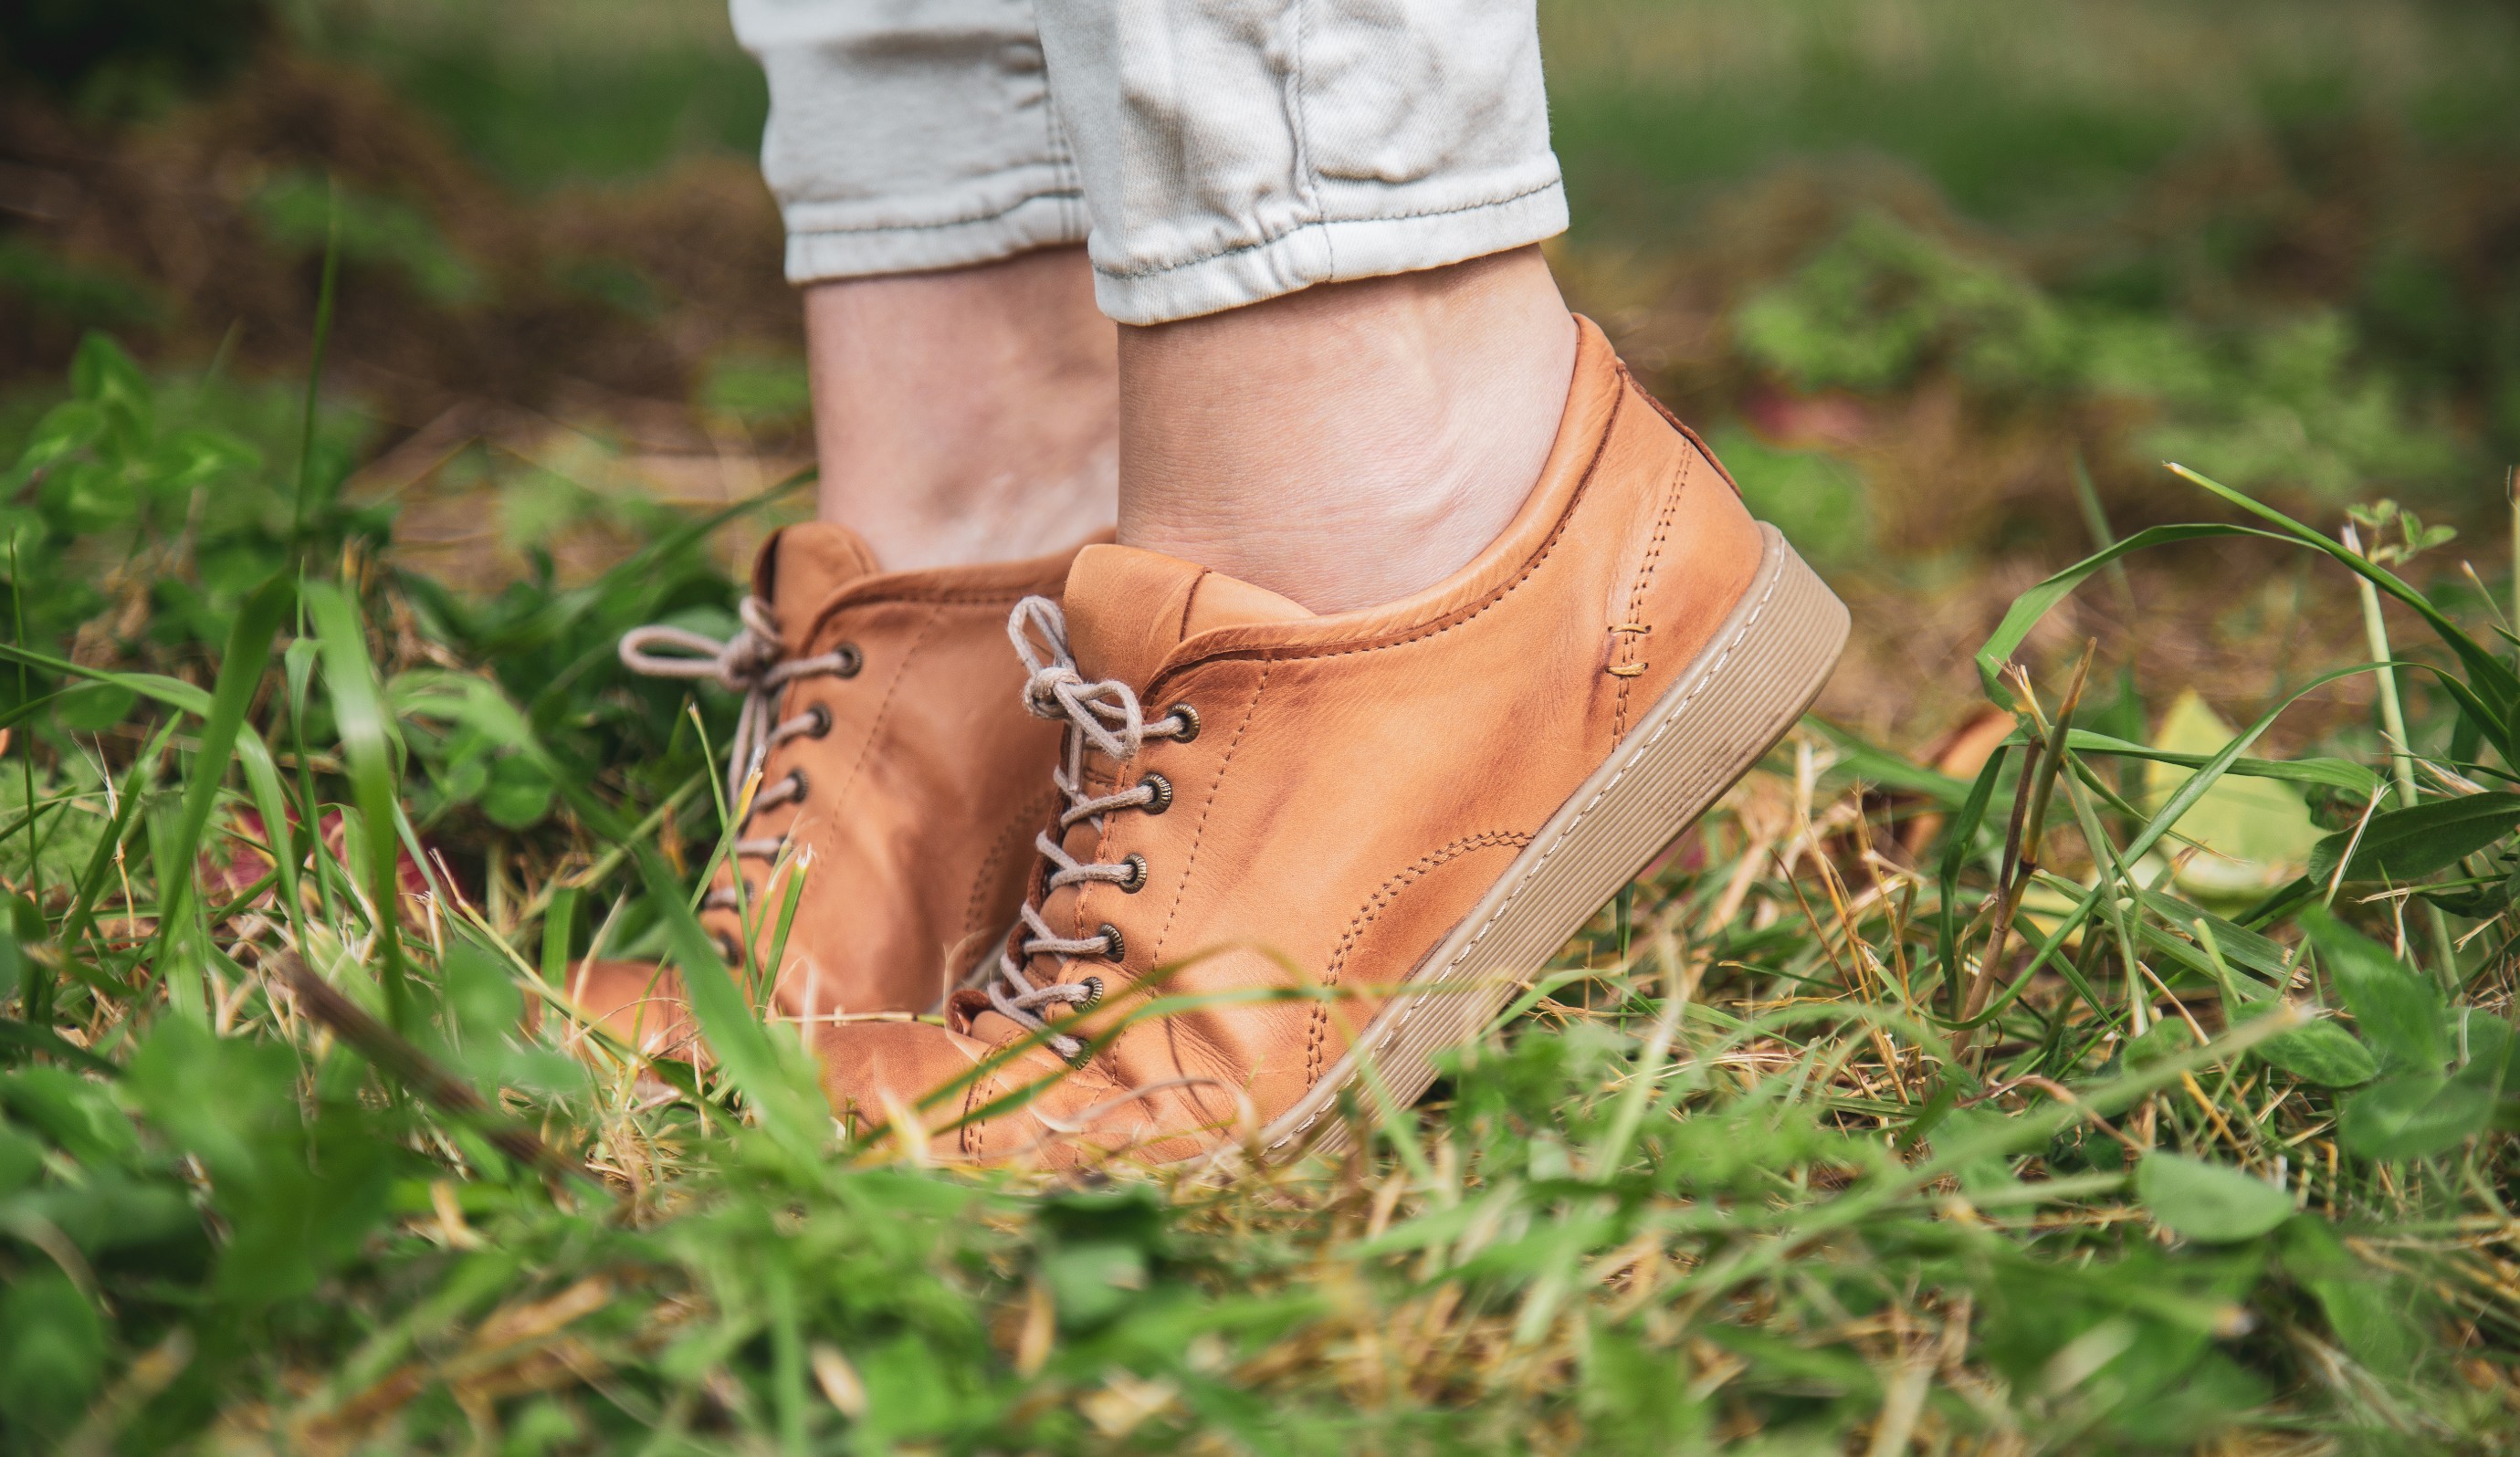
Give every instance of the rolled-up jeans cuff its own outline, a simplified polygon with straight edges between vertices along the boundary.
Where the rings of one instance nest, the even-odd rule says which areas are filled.
[[[1123,325],[1152,325],[1205,315],[1263,301],[1316,285],[1432,269],[1531,244],[1565,231],[1569,220],[1562,183],[1552,180],[1544,186],[1500,199],[1438,211],[1327,218],[1300,224],[1265,242],[1157,269],[1117,273],[1096,267],[1096,295],[1102,311]]]
[[[873,221],[863,217],[864,209],[813,204],[791,205],[784,210],[787,227],[786,273],[789,283],[800,286],[844,279],[958,268],[1000,260],[1036,248],[1084,243],[1088,231],[1088,212],[1071,180],[1062,189],[1038,192],[991,211],[966,208],[913,209],[937,211],[936,221]]]

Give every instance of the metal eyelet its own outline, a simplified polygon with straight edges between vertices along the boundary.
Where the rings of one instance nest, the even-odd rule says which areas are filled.
[[[1125,894],[1136,894],[1144,888],[1148,878],[1148,866],[1143,855],[1131,853],[1120,862],[1130,870],[1129,878],[1115,882]]]
[[[1201,720],[1195,709],[1189,702],[1177,702],[1170,707],[1169,715],[1181,719],[1182,728],[1172,735],[1175,741],[1186,743],[1196,738],[1201,728]]]
[[[1151,816],[1164,814],[1173,804],[1173,789],[1168,779],[1160,773],[1150,772],[1141,776],[1140,785],[1149,790],[1152,796],[1142,808],[1145,813]]]
[[[828,706],[819,703],[810,706],[808,711],[814,724],[804,731],[807,736],[819,739],[828,735],[833,726],[833,718]]]
[[[794,792],[788,804],[802,804],[806,799],[810,790],[810,783],[802,768],[791,768],[788,777],[794,786]]]
[[[1089,993],[1084,1001],[1074,1004],[1077,1011],[1084,1011],[1099,1005],[1104,994],[1104,983],[1101,977],[1090,975],[1082,979],[1081,985],[1087,989]]]
[[[1110,923],[1102,923],[1098,930],[1098,935],[1104,943],[1103,956],[1115,964],[1125,960],[1126,947],[1121,932]]]
[[[832,671],[836,676],[843,679],[855,678],[862,671],[864,664],[863,652],[853,643],[842,642],[833,649],[839,660]]]
[[[732,966],[740,966],[743,963],[742,948],[735,937],[728,933],[720,932],[715,937],[716,945],[726,962]]]

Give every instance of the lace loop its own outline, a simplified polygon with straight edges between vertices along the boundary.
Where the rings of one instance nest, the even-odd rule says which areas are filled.
[[[745,784],[762,769],[770,751],[799,736],[820,736],[831,728],[831,712],[820,704],[785,722],[774,722],[779,698],[788,684],[811,676],[854,677],[864,662],[856,646],[844,643],[826,653],[790,657],[771,603],[758,596],[747,596],[738,605],[742,629],[724,642],[670,624],[652,624],[626,631],[618,644],[619,661],[633,672],[662,679],[707,681],[743,695],[729,755],[726,790],[728,805],[740,805]],[[786,838],[741,838],[752,816],[777,805],[803,801],[808,789],[801,773],[792,773],[775,785],[764,785],[739,818],[733,853],[738,858],[776,859]]]
[[[1149,724],[1134,689],[1119,680],[1087,681],[1073,658],[1062,609],[1045,596],[1027,596],[1009,617],[1009,636],[1027,672],[1021,699],[1028,713],[1065,726],[1062,759],[1052,777],[1065,803],[1057,822],[1060,833],[1089,819],[1100,829],[1103,817],[1118,810],[1147,810],[1159,796],[1157,785],[1146,782],[1102,796],[1085,790],[1086,753],[1096,749],[1115,762],[1133,759],[1149,739],[1187,739],[1198,731],[1197,718],[1186,705],[1179,705]],[[1037,1009],[1055,1006],[1088,1007],[1101,1000],[1103,989],[1100,976],[1035,985],[1023,965],[1036,955],[1056,955],[1064,964],[1081,955],[1118,959],[1123,950],[1116,928],[1105,925],[1087,937],[1058,936],[1029,901],[1019,910],[1026,936],[999,955],[996,971],[983,988],[993,1010],[1038,1036],[1060,1057],[1075,1063],[1086,1049],[1082,1039],[1055,1031]],[[1135,888],[1147,873],[1142,858],[1115,863],[1079,861],[1067,852],[1058,835],[1042,832],[1034,848],[1052,867],[1044,892],[1071,885],[1105,883]]]

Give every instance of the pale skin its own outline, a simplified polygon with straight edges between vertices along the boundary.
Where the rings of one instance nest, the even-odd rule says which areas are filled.
[[[1216,315],[1151,327],[1116,327],[1095,310],[1084,250],[1061,247],[969,269],[832,283],[808,289],[806,306],[825,517],[859,530],[886,566],[898,569],[1043,554],[1115,525],[1120,543],[1183,557],[1279,593],[1319,613],[1368,608],[1423,591],[1457,572],[1499,535],[1529,494],[1553,439],[1572,374],[1577,332],[1538,249],[1528,247],[1433,270],[1313,287]]]

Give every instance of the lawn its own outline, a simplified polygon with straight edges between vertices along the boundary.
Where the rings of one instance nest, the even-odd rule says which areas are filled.
[[[326,0],[287,9],[257,46],[120,54],[73,86],[0,79],[0,520],[12,620],[0,694],[0,1450],[79,1452],[2506,1452],[2520,1428],[2520,512],[2503,474],[2520,442],[2520,17],[2492,4],[1600,0],[1544,8],[1556,123],[1578,225],[1552,254],[1562,280],[1856,606],[1858,639],[1813,717],[1519,993],[1415,1110],[1350,1105],[1351,1151],[1228,1180],[1117,1165],[1089,1179],[946,1170],[832,1126],[792,1030],[752,1020],[693,916],[726,824],[712,763],[735,701],[623,674],[612,644],[639,622],[732,628],[736,562],[806,498],[800,349],[773,214],[746,167],[760,87],[710,4]],[[714,1065],[652,1064],[578,1022],[558,988],[575,957],[672,955],[706,989]]]

